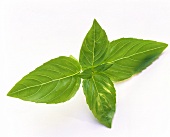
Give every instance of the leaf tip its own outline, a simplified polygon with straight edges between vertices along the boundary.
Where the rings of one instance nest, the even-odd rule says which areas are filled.
[[[106,126],[106,127],[111,128],[112,127],[112,123],[108,123]]]
[[[107,127],[108,128],[112,128],[112,120],[110,120],[108,121],[103,123],[103,125]]]
[[[164,43],[165,48],[169,47],[168,46],[168,44]]]
[[[162,48],[162,53],[168,46],[168,44],[161,42],[158,43],[160,44]]]
[[[96,21],[97,23],[97,21],[94,17],[94,23]]]
[[[164,49],[168,47],[168,44],[163,42],[156,42],[159,43]]]
[[[94,17],[93,24],[98,24],[99,26],[99,24],[95,18]]]
[[[112,124],[113,116],[107,116],[109,117],[105,117],[104,119],[98,119],[100,123],[107,127],[107,128],[111,128],[112,126]]]
[[[7,96],[11,97],[15,97],[13,92],[11,92],[11,89],[7,94]]]
[[[10,96],[10,93],[8,91],[7,96]]]
[[[7,96],[11,96],[11,93],[10,90],[7,94]]]

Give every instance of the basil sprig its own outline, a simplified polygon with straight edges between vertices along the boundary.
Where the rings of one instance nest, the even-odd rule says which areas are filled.
[[[62,56],[51,60],[45,63],[41,66],[37,68],[24,77],[11,89],[7,95],[12,97],[19,98],[26,101],[30,101],[38,103],[55,104],[67,101],[73,97],[79,88],[82,77],[83,81],[83,88],[87,103],[94,116],[98,119],[99,122],[108,127],[111,128],[112,121],[116,108],[116,92],[114,87],[113,82],[121,81],[129,78],[135,74],[140,72],[150,65],[153,61],[157,59],[163,51],[168,45],[164,43],[155,41],[138,39],[132,38],[123,38],[109,42],[105,31],[101,27],[95,19],[91,28],[88,32],[83,42],[80,52],[79,62],[72,56],[68,57]]]

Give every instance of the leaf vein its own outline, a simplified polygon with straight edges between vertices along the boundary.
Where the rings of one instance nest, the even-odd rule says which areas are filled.
[[[12,94],[14,94],[21,91],[31,88],[43,85],[53,82],[59,80],[67,78],[78,74],[79,73],[81,72],[78,72],[72,75],[67,76],[60,78],[56,79],[43,83],[32,86],[31,86],[24,88],[21,89],[11,93]]]

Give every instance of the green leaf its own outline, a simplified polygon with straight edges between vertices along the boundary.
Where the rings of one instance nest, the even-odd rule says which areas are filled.
[[[35,102],[40,103],[48,103],[46,104],[64,102],[68,100],[74,96],[80,85],[80,78],[77,76],[80,72],[80,66],[78,62],[74,59],[71,57],[66,57],[62,56],[57,58],[53,59],[39,67],[24,77],[12,88],[8,94],[8,96],[19,98],[23,100]]]
[[[84,40],[81,48],[80,53],[79,61],[81,65],[83,70],[99,65],[104,62],[105,57],[107,50],[107,49],[109,42],[107,36],[105,32],[101,27],[95,19],[91,28],[87,34]]]
[[[88,79],[92,77],[93,71],[90,67],[89,69],[84,70],[83,72],[79,74],[80,77],[84,79]]]
[[[106,62],[113,65],[109,68],[109,69],[103,72],[106,75],[114,81],[120,81],[129,78],[133,75],[140,72],[146,68],[148,66],[155,60],[156,60],[167,46],[167,44],[159,42],[148,40],[137,39],[131,38],[121,38],[110,43],[108,50]]]
[[[89,106],[90,109],[94,115],[99,121],[99,122],[108,127],[111,128],[112,121],[114,113],[115,113],[116,95],[114,87],[112,81],[107,77],[103,75],[101,75],[95,74],[97,75],[93,75],[92,78],[83,80],[83,87],[84,93],[86,97],[86,101]]]

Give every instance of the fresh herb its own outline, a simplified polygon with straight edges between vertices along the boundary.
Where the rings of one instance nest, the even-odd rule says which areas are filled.
[[[116,92],[114,87],[113,82],[121,81],[131,77],[131,76],[140,72],[150,65],[153,61],[157,59],[163,51],[168,45],[164,43],[155,41],[138,39],[132,38],[123,38],[109,42],[105,31],[101,27],[95,19],[91,28],[87,34],[83,42],[80,52],[79,62],[72,56],[68,57],[62,56],[51,60],[47,62],[30,73],[21,79],[10,91],[7,95],[13,97],[19,98],[26,101],[30,101],[38,103],[42,103],[53,104],[64,102],[72,98],[80,87],[81,77],[83,80],[83,88],[87,103],[90,109],[99,122],[108,127],[111,128],[112,121],[116,108]]]

